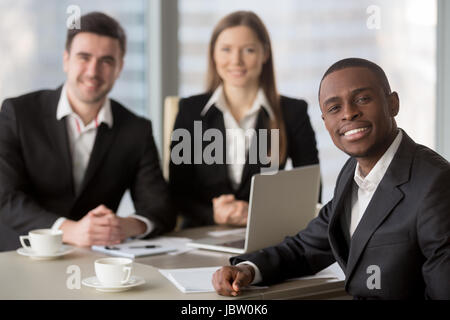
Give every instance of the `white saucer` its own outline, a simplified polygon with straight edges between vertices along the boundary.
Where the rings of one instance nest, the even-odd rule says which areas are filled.
[[[48,260],[55,259],[61,256],[66,255],[74,251],[76,249],[75,248],[69,245],[62,245],[60,249],[56,253],[47,255],[39,255],[32,250],[31,249],[23,248],[23,247],[16,250],[18,254],[30,257],[31,259],[40,260]]]
[[[144,279],[138,276],[131,276],[129,281],[126,283],[122,285],[114,286],[105,286],[101,284],[98,280],[96,276],[94,276],[82,280],[82,284],[89,287],[92,287],[99,291],[104,292],[119,292],[128,290],[134,287],[139,286],[145,283]]]

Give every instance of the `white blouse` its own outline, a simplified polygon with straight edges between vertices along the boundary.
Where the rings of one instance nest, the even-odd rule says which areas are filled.
[[[252,106],[238,123],[230,111],[224,96],[223,86],[221,84],[214,92],[203,109],[200,115],[204,116],[209,109],[214,105],[223,113],[224,123],[226,134],[226,161],[228,172],[232,185],[233,189],[237,190],[241,182],[242,174],[250,144],[252,136],[249,134],[250,130],[255,128],[260,108],[263,107],[267,112],[272,121],[274,117],[272,108],[267,99],[264,91],[260,88],[254,101]]]

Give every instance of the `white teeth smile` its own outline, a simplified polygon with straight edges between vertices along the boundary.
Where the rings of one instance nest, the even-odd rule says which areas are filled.
[[[362,132],[367,130],[368,128],[366,127],[364,128],[359,128],[348,131],[344,133],[344,136],[346,136],[358,133],[358,132]]]

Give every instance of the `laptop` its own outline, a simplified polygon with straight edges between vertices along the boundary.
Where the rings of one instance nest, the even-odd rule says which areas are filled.
[[[257,174],[252,177],[249,204],[247,227],[240,230],[235,230],[224,236],[211,236],[194,240],[186,245],[191,247],[240,254],[250,252],[278,244],[287,236],[293,236],[306,227],[315,216],[320,184],[320,172],[319,165],[311,165],[283,171],[270,175]]]

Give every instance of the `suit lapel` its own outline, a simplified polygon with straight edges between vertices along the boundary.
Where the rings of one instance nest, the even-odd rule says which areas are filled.
[[[52,92],[43,102],[45,118],[44,123],[49,137],[54,147],[55,152],[54,157],[61,159],[62,170],[58,174],[61,179],[66,178],[70,184],[74,193],[73,185],[72,164],[69,143],[65,118],[58,121],[56,117],[58,103],[61,95],[62,87],[59,87],[56,91]]]
[[[403,199],[404,195],[399,186],[409,180],[409,174],[415,146],[415,143],[403,131],[403,139],[389,167],[374,194],[365,212],[352,237],[347,270],[347,277],[350,278],[354,270],[368,241],[376,230],[386,219],[393,211],[397,204]]]
[[[228,172],[226,162],[227,157],[226,144],[226,131],[222,112],[213,105],[204,116],[203,121],[202,120],[204,126],[202,129],[202,134],[209,129],[217,129],[221,132],[223,139],[223,144],[222,148],[223,152],[223,164],[208,165],[208,167],[214,169],[214,175],[218,175],[218,181],[227,181],[229,187],[232,191],[232,187]],[[203,147],[202,148],[202,153],[206,146],[209,142],[205,143],[202,138]]]
[[[261,107],[260,111],[259,111],[255,127],[256,135],[251,141],[249,150],[257,150],[258,154],[257,163],[255,164],[249,164],[249,152],[247,152],[246,157],[246,161],[244,165],[240,184],[238,188],[237,193],[241,192],[242,188],[246,187],[246,182],[255,174],[260,172],[261,166],[259,162],[260,161],[259,156],[259,136],[258,134],[260,129],[268,129],[269,127],[268,120],[269,122],[269,117],[265,110]],[[267,144],[268,148],[270,151],[270,146],[271,145]],[[256,143],[256,148],[252,146]],[[269,131],[267,137],[269,140]],[[267,149],[266,154],[269,154]]]
[[[349,255],[347,271],[347,278],[350,278],[359,259],[367,243],[375,231],[389,215],[397,204],[403,197],[403,193],[392,185],[389,181],[386,183],[381,183],[378,187],[352,237]]]
[[[348,259],[348,245],[345,239],[343,227],[341,223],[343,217],[346,213],[346,210],[352,210],[348,203],[351,202],[351,197],[354,172],[356,165],[356,161],[352,160],[345,172],[342,175],[340,179],[343,183],[340,183],[336,192],[336,199],[333,200],[336,204],[333,216],[331,217],[328,230],[330,243],[331,248],[337,261],[343,270],[346,271]]]

